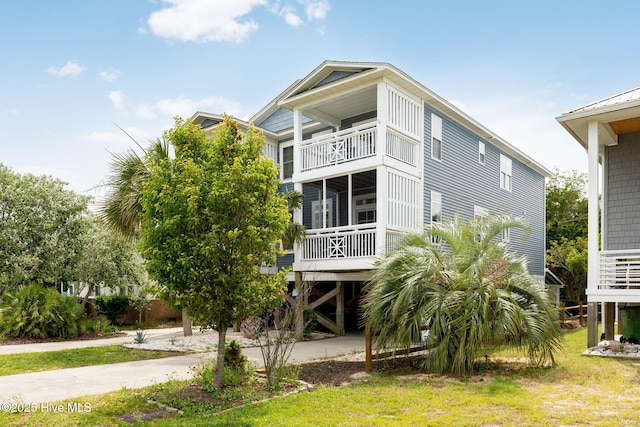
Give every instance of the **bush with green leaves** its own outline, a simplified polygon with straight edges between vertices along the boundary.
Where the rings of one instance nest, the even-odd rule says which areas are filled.
[[[225,362],[222,375],[222,387],[228,387],[237,386],[243,383],[253,376],[254,372],[253,366],[247,362],[247,358],[239,351],[240,347],[236,342],[237,347],[232,350],[236,355],[230,358],[234,361],[231,363]],[[214,392],[213,381],[217,365],[215,360],[211,359],[203,359],[199,364],[192,368],[193,376],[201,381],[203,390],[210,392]],[[229,351],[229,344],[226,349]],[[238,350],[237,354],[234,350]],[[225,358],[228,356],[225,353]]]
[[[47,338],[51,337],[66,338],[73,338],[78,336],[80,330],[79,325],[83,318],[84,312],[83,306],[77,302],[75,298],[62,295],[52,288],[45,288],[36,284],[31,284],[15,292],[6,294],[0,306],[0,338]]]
[[[111,324],[111,322],[103,314],[95,318],[85,318],[81,321],[80,326],[80,333],[83,334],[87,333],[108,334],[112,334],[117,332],[117,328]]]
[[[304,330],[304,337],[308,337],[316,330],[318,322],[316,313],[313,308],[305,308],[303,312]]]
[[[126,312],[130,302],[129,297],[125,295],[112,295],[108,296],[98,296],[95,301],[97,311],[108,318],[112,324],[118,324],[119,320]]]

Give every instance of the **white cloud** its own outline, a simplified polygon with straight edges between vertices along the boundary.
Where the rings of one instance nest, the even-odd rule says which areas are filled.
[[[15,117],[19,117],[21,115],[19,111],[16,109],[6,109],[5,108],[4,113],[11,115]]]
[[[95,131],[90,133],[85,139],[102,145],[108,145],[122,147],[131,147],[132,143],[130,138],[134,138],[140,141],[146,138],[139,138],[142,133],[137,127],[128,126],[114,131]]]
[[[136,114],[139,118],[152,119],[162,116],[175,117],[175,116],[190,117],[197,111],[202,110],[218,113],[225,112],[232,115],[237,115],[241,110],[240,104],[234,101],[222,97],[212,96],[210,97],[194,100],[184,97],[161,99],[151,104],[145,103],[139,104],[136,108]]]
[[[326,0],[298,0],[298,3],[304,7],[307,21],[320,20],[324,20],[330,8],[330,3]],[[283,17],[286,23],[292,26],[297,27],[303,24],[303,20],[291,4],[281,5],[281,1],[277,0],[268,8],[271,12],[281,17]],[[320,29],[320,32],[323,33],[324,29]]]
[[[328,0],[299,0],[299,4],[300,3],[305,6],[305,10],[307,17],[308,21],[315,20],[324,20],[327,14],[330,9],[330,4]]]
[[[114,90],[116,91],[111,91],[107,94],[107,98],[111,101],[113,107],[118,110],[123,110],[125,107],[125,96],[123,92],[119,90]]]
[[[207,42],[244,42],[251,33],[257,31],[259,25],[251,19],[241,20],[257,6],[265,6],[268,0],[164,0],[165,7],[151,14],[147,22],[152,33],[159,37],[184,41]]]
[[[98,74],[99,79],[102,80],[110,82],[116,80],[119,76],[122,73],[118,70],[116,69],[112,69],[110,70],[100,71]]]
[[[60,67],[51,67],[47,69],[47,72],[53,75],[60,77],[70,77],[74,78],[86,70],[86,68],[81,66],[75,61],[68,61],[64,66]]]
[[[288,24],[295,27],[300,26],[303,22],[301,18],[299,16],[292,12],[287,12],[284,14],[285,22]]]

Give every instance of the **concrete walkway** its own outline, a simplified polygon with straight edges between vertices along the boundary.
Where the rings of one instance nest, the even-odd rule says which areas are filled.
[[[0,376],[0,403],[21,402],[28,404],[43,404],[71,398],[76,402],[82,404],[82,396],[105,393],[125,388],[137,388],[167,381],[171,379],[187,379],[192,377],[191,368],[199,363],[202,358],[216,358],[216,352],[185,355],[160,359],[93,366],[5,376]],[[294,347],[290,359],[292,363],[327,357],[334,357],[351,353],[364,351],[364,336],[355,334],[345,336],[297,343]],[[258,366],[262,366],[262,356],[259,347],[243,348],[243,353]],[[117,338],[92,341],[109,341],[109,344],[97,343],[101,345],[112,345]],[[44,346],[56,343],[26,344],[18,346]],[[71,342],[66,342],[67,348],[71,348]],[[124,337],[129,343],[132,337]],[[74,343],[84,344],[84,342],[76,341]]]
[[[124,331],[127,335],[109,338],[90,340],[75,340],[25,344],[0,345],[0,355],[9,354],[57,351],[68,349],[106,346],[123,344],[133,342],[136,331]],[[177,337],[183,337],[183,328],[174,328],[150,329],[143,330],[149,340]],[[194,330],[194,334],[199,332]]]

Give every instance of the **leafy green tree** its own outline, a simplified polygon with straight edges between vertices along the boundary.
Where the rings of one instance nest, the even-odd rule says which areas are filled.
[[[577,237],[573,240],[562,239],[560,242],[552,242],[551,248],[547,252],[547,260],[548,268],[562,280],[565,285],[563,291],[565,298],[571,301],[584,301],[586,297],[585,293],[587,280],[588,260],[588,243],[587,238]]]
[[[22,286],[31,283],[37,283],[47,285],[56,285],[61,281],[72,280],[77,262],[82,253],[81,237],[87,228],[88,198],[65,188],[66,183],[50,177],[28,174],[20,175],[0,163],[0,296],[8,290],[16,290]]]
[[[493,346],[505,344],[526,351],[531,362],[538,364],[554,362],[554,357],[561,344],[561,334],[554,321],[556,317],[544,288],[528,274],[525,259],[514,256],[501,241],[502,231],[508,228],[527,228],[527,223],[501,215],[487,218],[476,218],[465,223],[459,218],[435,224],[422,232],[408,235],[396,250],[390,252],[378,261],[372,280],[365,288],[362,302],[364,321],[371,325],[376,345],[382,348],[402,346],[408,347],[413,343],[421,341],[421,329],[430,325],[426,343],[432,348],[423,360],[423,369],[434,372],[467,373],[473,370],[475,360]]]
[[[146,278],[142,261],[136,250],[136,243],[125,238],[104,225],[100,220],[96,219],[91,222],[90,230],[84,235],[83,243],[84,249],[83,257],[79,262],[77,268],[77,278],[83,285],[86,292],[83,304],[87,303],[89,295],[100,285],[113,289],[125,289],[136,286],[144,286]]]
[[[217,389],[221,388],[226,332],[228,327],[246,318],[282,304],[286,283],[286,271],[271,276],[261,273],[261,265],[275,262],[278,243],[289,220],[286,201],[279,191],[278,170],[271,160],[262,155],[264,136],[251,126],[243,135],[234,119],[226,117],[210,140],[201,128],[191,122],[177,118],[174,128],[164,134],[175,149],[175,158],[150,162],[151,176],[143,191],[142,254],[151,277],[164,285],[176,300],[204,324],[212,326],[219,334],[217,364],[213,385]]]
[[[587,269],[588,203],[586,190],[587,178],[586,174],[573,170],[562,174],[557,171],[549,180],[547,184],[546,209],[547,221],[546,237],[547,241],[547,267],[565,283],[563,294],[568,300],[576,301],[584,299],[587,279]]]
[[[559,243],[564,239],[571,241],[579,237],[586,238],[588,231],[588,202],[586,193],[587,175],[574,170],[563,173],[556,171],[548,181],[546,188],[546,229],[547,249],[550,249],[553,243]]]

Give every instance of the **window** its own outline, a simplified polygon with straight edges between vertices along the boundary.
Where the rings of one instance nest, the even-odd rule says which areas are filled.
[[[512,160],[509,158],[501,154],[500,157],[500,187],[508,191],[512,191]]]
[[[485,164],[485,146],[484,142],[480,141],[479,140],[478,153],[478,159],[480,164],[483,165]]]
[[[293,157],[294,152],[293,151],[294,148],[292,144],[281,148],[281,155],[282,177],[283,180],[291,179],[293,175],[294,164]]]
[[[474,206],[474,218],[483,218],[488,216],[488,211],[486,208],[475,205]]]
[[[510,242],[511,238],[511,232],[510,228],[505,228],[507,229],[503,229],[502,234],[502,241],[506,243]]]
[[[367,224],[376,222],[376,194],[367,194],[365,195],[356,196],[353,198],[354,224]]]
[[[442,221],[442,197],[441,193],[431,191],[431,223],[438,223]],[[432,242],[437,243],[439,239],[432,237]]]
[[[431,118],[431,156],[434,160],[442,161],[442,119],[432,113]]]
[[[323,223],[322,216],[323,212],[321,200],[317,200],[312,202],[312,229],[318,229],[325,228]],[[326,227],[328,228],[333,227],[333,200],[328,198],[325,202],[326,208]]]

